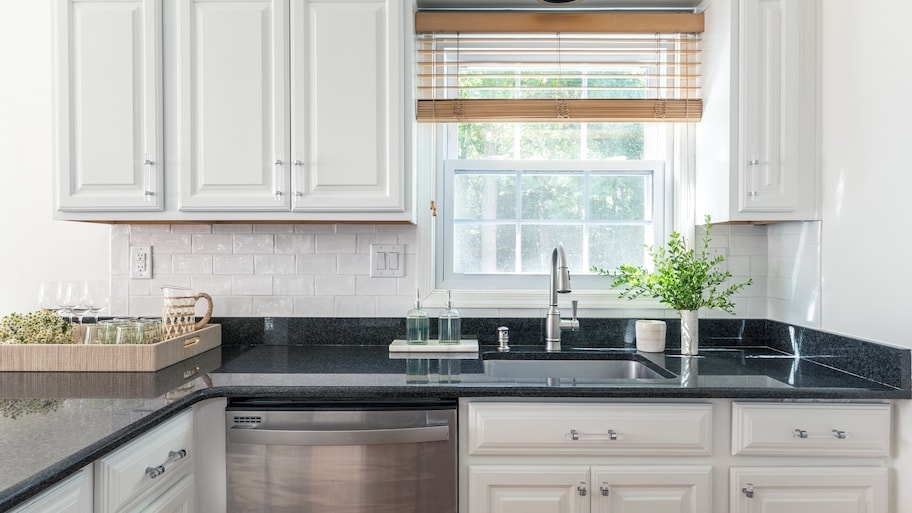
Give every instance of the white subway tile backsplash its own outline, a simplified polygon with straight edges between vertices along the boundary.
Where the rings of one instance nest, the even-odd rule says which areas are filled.
[[[288,224],[259,224],[253,226],[253,232],[263,234],[288,234],[294,232],[294,225]]]
[[[274,235],[270,234],[236,234],[234,237],[234,253],[239,254],[253,254],[274,253]]]
[[[335,296],[335,306],[336,316],[341,317],[371,317],[376,316],[378,298],[374,296]]]
[[[213,275],[205,276],[192,276],[191,289],[195,292],[205,292],[213,296],[217,295],[228,296],[232,294],[233,279],[231,276]]]
[[[238,296],[267,296],[273,294],[273,276],[266,276],[252,275],[250,276],[235,276],[233,279],[233,295]]]
[[[330,275],[336,273],[336,267],[337,259],[335,255],[299,255],[296,255],[296,274],[305,275]]]
[[[385,278],[374,278],[367,276],[355,276],[356,295],[361,296],[392,296],[397,294],[397,286],[395,279]]]
[[[343,234],[316,234],[316,254],[343,254],[356,252],[356,235],[351,233]]]
[[[253,315],[258,317],[263,316],[286,317],[290,317],[294,315],[294,298],[290,296],[267,296],[263,297],[253,297],[252,304]]]
[[[370,253],[365,253],[363,254],[342,254],[337,256],[337,272],[340,274],[365,275],[369,275],[370,271]]]
[[[253,225],[249,224],[216,224],[212,226],[212,233],[253,233]]]
[[[213,296],[213,316],[218,317],[249,317],[253,315],[252,296]]]
[[[214,263],[212,255],[187,255],[175,254],[172,258],[172,273],[179,275],[201,275],[212,274]]]
[[[330,296],[304,296],[294,298],[294,315],[300,317],[335,317],[336,315],[334,298]]]
[[[295,255],[255,255],[254,260],[254,272],[258,275],[275,275],[273,274],[287,275],[295,273]]]
[[[355,292],[355,277],[344,275],[316,275],[314,278],[314,294],[320,296],[354,296]]]
[[[274,290],[276,295],[285,296],[314,296],[314,276],[301,276],[295,275],[293,276],[276,276],[274,282]]]
[[[195,234],[192,238],[192,253],[231,254],[233,251],[234,236],[231,234]]]
[[[191,234],[185,233],[152,233],[150,243],[155,251],[174,254],[183,253],[191,253],[192,249],[191,240]]]
[[[303,234],[298,233],[294,234],[275,234],[274,249],[276,254],[313,254],[315,250],[314,234]]]
[[[111,313],[118,315],[160,315],[162,284],[175,284],[210,293],[215,298],[215,316],[401,317],[411,307],[417,282],[417,227],[392,225],[327,224],[263,225],[239,224],[183,225],[114,225],[111,238],[112,296]],[[750,275],[755,282],[735,299],[738,316],[782,320],[819,318],[819,309],[812,304],[819,293],[819,223],[783,223],[770,225],[713,225],[712,250],[726,255],[725,265],[738,281]],[[369,278],[370,244],[405,244],[404,278]],[[130,280],[128,271],[129,245],[153,243],[153,280]],[[630,309],[583,309],[583,316],[675,318],[675,311],[644,309],[632,304]],[[467,316],[504,316],[537,317],[544,315],[542,308],[460,310]],[[709,317],[729,317],[723,312],[706,312]],[[697,245],[704,230],[696,229]]]

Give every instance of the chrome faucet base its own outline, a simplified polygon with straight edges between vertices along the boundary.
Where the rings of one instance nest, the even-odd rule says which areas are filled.
[[[545,350],[551,352],[557,352],[561,350],[561,344],[560,340],[554,341],[546,340],[545,345]]]

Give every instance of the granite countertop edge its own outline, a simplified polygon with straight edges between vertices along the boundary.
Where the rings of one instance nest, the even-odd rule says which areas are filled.
[[[288,397],[326,399],[381,399],[393,397],[407,399],[433,398],[450,399],[484,397],[508,397],[533,399],[568,398],[690,399],[817,400],[843,400],[876,401],[912,399],[912,388],[905,386],[900,388],[878,384],[872,388],[831,386],[777,387],[718,386],[679,387],[588,385],[551,387],[540,383],[459,383],[397,384],[364,382],[275,384],[284,374],[267,372],[233,373],[220,369],[196,376],[189,391],[113,432],[69,455],[0,492],[0,512],[14,508],[68,477],[87,465],[124,445],[170,418],[207,399],[245,397]],[[235,378],[232,384],[213,383],[220,375]],[[846,383],[850,383],[851,374],[846,374]]]

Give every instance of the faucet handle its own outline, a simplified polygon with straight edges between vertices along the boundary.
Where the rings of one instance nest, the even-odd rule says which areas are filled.
[[[579,300],[573,300],[571,301],[572,309],[572,319],[577,319],[578,305]]]

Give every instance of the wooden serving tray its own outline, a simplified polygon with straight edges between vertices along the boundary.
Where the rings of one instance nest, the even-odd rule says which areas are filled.
[[[54,371],[123,372],[146,372],[157,371],[221,345],[221,326],[217,324],[209,324],[199,330],[154,344],[0,344],[0,371]]]

